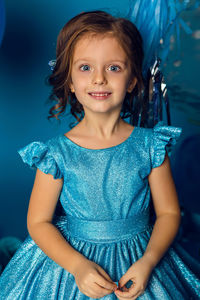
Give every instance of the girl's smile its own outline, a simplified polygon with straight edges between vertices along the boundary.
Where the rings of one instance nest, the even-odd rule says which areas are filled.
[[[93,92],[88,94],[95,99],[100,100],[104,100],[108,98],[112,93],[108,92]]]

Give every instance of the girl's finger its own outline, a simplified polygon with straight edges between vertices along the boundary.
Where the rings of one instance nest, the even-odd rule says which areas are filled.
[[[122,300],[126,299],[130,299],[131,296],[129,292],[125,292],[119,291],[117,290],[115,293],[118,298],[118,299]]]
[[[134,294],[134,298],[131,300],[134,300],[138,298],[139,296],[143,294],[143,292],[139,291],[135,296]]]
[[[95,295],[94,299],[96,297],[100,298],[107,295],[111,293],[111,290],[109,289],[107,289],[101,286],[96,283],[94,283],[93,288],[93,294],[95,291]]]
[[[128,289],[125,287],[127,290],[128,291],[122,291],[118,290],[115,292],[117,297],[118,295],[119,297],[119,299],[130,299],[132,300],[137,298],[141,292],[139,289],[138,291],[136,286],[133,287],[131,287]],[[133,297],[135,298],[132,298]]]
[[[105,272],[105,270],[98,265],[97,264],[97,269],[100,274],[104,276],[102,277],[105,277],[108,281],[113,282],[109,275]]]
[[[82,291],[86,296],[91,297],[95,299],[98,298],[98,299],[105,296],[110,294],[111,292],[111,290],[108,290],[103,287],[99,285],[95,282],[94,282],[89,285],[91,286],[88,286],[83,290]]]
[[[99,274],[98,271],[95,277],[95,283],[101,287],[101,288],[114,291],[115,285],[116,287],[115,283],[112,282],[110,278],[108,278],[108,281],[104,276],[104,274]]]
[[[131,294],[131,297],[135,297],[130,299],[133,300],[137,299],[137,297],[139,297],[142,293],[143,295],[144,291],[139,290],[137,291],[133,291],[135,292]]]
[[[122,291],[126,291],[126,292],[130,290],[125,286],[123,286],[122,289]]]

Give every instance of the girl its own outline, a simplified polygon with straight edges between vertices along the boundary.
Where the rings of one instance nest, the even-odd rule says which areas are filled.
[[[53,88],[51,99],[57,99],[58,103],[50,110],[51,117],[55,117],[65,109],[67,103],[71,104],[71,113],[78,119],[78,124],[66,133],[52,138],[45,142],[37,141],[32,142],[18,151],[24,162],[37,169],[28,209],[27,220],[28,236],[6,267],[0,278],[0,299],[68,299],[195,299],[200,299],[200,281],[186,262],[188,256],[178,244],[171,245],[177,233],[181,218],[177,195],[171,172],[166,145],[175,145],[181,133],[181,127],[165,126],[162,121],[152,128],[144,128],[132,125],[124,121],[119,113],[127,111],[134,95],[140,95],[143,87],[142,71],[143,53],[141,36],[132,22],[123,18],[116,18],[103,11],[83,12],[70,20],[59,33],[57,45],[56,63],[49,81]],[[151,192],[157,220],[154,225],[150,222],[150,192]],[[84,117],[80,120],[76,113],[83,113]],[[198,263],[189,257],[187,263]],[[57,211],[59,202],[63,211]],[[56,115],[55,110],[61,110]]]

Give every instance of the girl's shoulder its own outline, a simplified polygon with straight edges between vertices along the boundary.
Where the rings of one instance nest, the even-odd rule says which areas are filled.
[[[135,141],[132,148],[137,154],[139,158],[140,164],[140,171],[143,178],[146,178],[150,173],[152,168],[160,166],[163,162],[165,158],[166,152],[167,151],[166,146],[171,146],[176,144],[182,132],[182,128],[173,126],[165,125],[163,121],[160,121],[152,128],[136,127],[138,128]]]
[[[160,165],[161,165],[164,160],[166,152],[166,146],[174,146],[178,141],[181,135],[183,129],[180,127],[173,126],[169,125],[165,125],[163,121],[159,121],[153,128],[146,128],[146,133],[148,133],[149,138],[148,143],[149,141],[149,147],[150,155],[152,163],[152,167],[156,167]]]
[[[143,140],[144,137],[150,138],[148,140],[149,143],[149,140],[156,142],[163,141],[169,142],[174,145],[178,140],[181,134],[183,129],[180,127],[178,127],[170,125],[165,125],[163,121],[160,121],[152,128],[138,127],[139,131],[139,138],[140,136]]]
[[[22,159],[25,164],[29,165],[31,169],[35,169],[38,168],[42,171],[47,174],[48,173],[53,175],[54,179],[61,178],[63,177],[63,172],[61,167],[62,165],[62,161],[59,149],[58,136],[55,136],[50,138],[43,141],[40,139],[30,142],[24,146],[17,150],[18,153]]]
[[[151,128],[147,127],[137,127],[143,132],[151,135],[159,132],[160,133],[167,133],[168,131],[168,135],[175,133],[179,133],[179,136],[182,131],[182,128],[180,127],[175,126],[171,125],[167,125],[163,122],[165,121],[158,121],[158,123]]]
[[[167,145],[168,144],[175,145],[177,142],[178,141],[183,129],[180,127],[169,125],[164,124],[164,122],[163,121],[159,121],[154,127],[150,129],[151,139],[152,137],[153,143],[154,144],[163,144]]]

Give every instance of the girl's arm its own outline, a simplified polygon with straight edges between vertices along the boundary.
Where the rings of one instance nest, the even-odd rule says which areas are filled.
[[[35,242],[47,256],[48,256],[58,264],[69,272],[74,275],[75,269],[77,268],[81,261],[85,260],[85,257],[73,248],[64,238],[58,229],[51,223],[61,189],[62,189],[63,181],[62,179],[57,179],[55,180],[51,174],[44,174],[41,170],[37,169],[34,183],[30,199],[27,217],[27,225],[28,231],[30,235]]]
[[[180,225],[181,219],[181,213],[176,190],[171,171],[170,162],[167,152],[166,153],[165,159],[161,166],[152,169],[150,174],[148,178],[152,196],[155,211],[156,215],[156,221],[147,247],[143,257],[151,266],[153,269],[166,252],[176,236]]]

